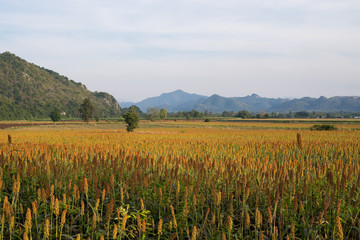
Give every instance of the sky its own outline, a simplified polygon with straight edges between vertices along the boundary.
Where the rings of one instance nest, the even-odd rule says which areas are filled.
[[[255,93],[264,97],[279,97],[360,96],[360,0],[203,0],[52,0],[0,0],[0,52],[9,51],[26,60],[35,64],[55,71],[77,82],[82,82],[90,91],[104,91],[123,101],[131,101],[136,102],[146,98],[181,89],[187,92],[208,95],[217,94],[227,97],[240,97]]]

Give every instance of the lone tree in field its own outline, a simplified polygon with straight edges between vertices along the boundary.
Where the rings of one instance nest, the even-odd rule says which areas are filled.
[[[85,98],[83,102],[80,106],[79,112],[80,110],[81,117],[85,122],[89,122],[89,120],[93,117],[94,113],[94,107],[90,100],[91,99]]]
[[[162,119],[162,120],[167,118],[167,110],[164,108],[163,107],[160,111],[160,119]]]
[[[132,106],[131,105],[129,112],[128,112],[124,115],[125,121],[127,124],[127,128],[126,128],[128,132],[133,132],[135,128],[139,127],[138,126],[139,118],[136,113],[136,109]]]
[[[57,108],[56,108],[51,112],[50,117],[53,122],[57,122],[61,120],[61,114],[59,109]]]

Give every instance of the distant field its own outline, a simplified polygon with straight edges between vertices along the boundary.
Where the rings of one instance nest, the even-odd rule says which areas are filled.
[[[213,120],[209,122],[204,122],[204,120],[191,121],[187,120],[167,121],[157,121],[153,122],[149,121],[143,121],[140,123],[141,127],[146,128],[152,128],[156,127],[161,128],[213,128],[246,129],[260,129],[291,130],[289,129],[298,130],[307,130],[312,126],[316,124],[328,124],[335,125],[338,129],[343,130],[360,130],[360,120],[321,120],[313,121],[298,119],[289,121],[285,120],[261,120],[253,119],[251,120]]]
[[[2,221],[0,231],[2,239],[16,239],[29,237],[36,239],[137,239],[360,239],[360,133],[360,120],[328,120],[326,121],[290,120],[293,122],[247,120],[229,121],[141,121],[139,129],[132,133],[127,133],[123,122],[103,122],[86,124],[81,122],[39,123],[45,125],[20,126],[18,122],[1,122],[11,127],[0,130],[0,193]],[[309,131],[311,125],[324,123],[337,125],[338,131]]]
[[[209,122],[205,123],[203,119],[199,120],[174,120],[154,121],[144,120],[140,121],[141,128],[147,128],[162,127],[167,128],[194,127],[223,128],[246,129],[307,129],[316,124],[331,124],[341,129],[347,129],[360,130],[360,119],[231,119],[221,118],[219,119],[213,119]],[[117,126],[121,128],[125,128],[125,123],[114,120],[109,121],[91,122],[88,124],[79,120],[74,121],[62,121],[55,123],[48,121],[38,121],[34,122],[24,121],[0,121],[0,129],[20,127],[48,126],[49,128],[62,126],[65,127],[100,128],[109,128]]]

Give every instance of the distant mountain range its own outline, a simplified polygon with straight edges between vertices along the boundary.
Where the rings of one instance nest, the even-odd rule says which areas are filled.
[[[170,112],[196,110],[201,112],[208,111],[215,113],[220,113],[224,111],[232,111],[237,112],[243,110],[247,110],[250,112],[257,112],[261,111],[270,112],[281,112],[283,113],[291,111],[295,112],[300,111],[334,112],[344,111],[345,112],[360,112],[360,97],[356,96],[333,97],[327,98],[326,97],[314,98],[306,97],[297,99],[275,98],[267,98],[254,94],[243,97],[223,97],[216,94],[209,97],[195,94],[190,94],[181,90],[177,90],[173,92],[161,94],[160,96],[148,98],[138,103],[123,102],[119,102],[121,107],[128,107],[131,105],[137,105],[142,111],[146,111],[147,109],[152,107],[165,108]]]
[[[114,97],[107,93],[103,92],[92,92],[86,89],[85,85],[74,81],[51,70],[40,67],[24,60],[9,52],[0,54],[0,120],[47,118],[56,107],[64,114],[69,117],[79,117],[79,109],[80,105],[85,98],[89,98],[95,107],[95,114],[101,117],[115,117],[120,116],[121,110],[117,101]]]

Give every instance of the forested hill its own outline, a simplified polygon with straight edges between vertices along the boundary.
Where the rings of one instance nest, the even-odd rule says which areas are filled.
[[[92,102],[95,108],[95,115],[102,117],[113,117],[120,116],[120,108],[116,99],[108,93],[100,92],[92,92],[86,89],[85,85],[73,81],[53,71],[38,66],[22,59],[9,52],[0,54],[0,120],[25,119],[32,119],[47,118],[52,111],[57,107],[61,112],[65,112],[67,117],[79,117],[79,106],[85,98],[89,98]]]

